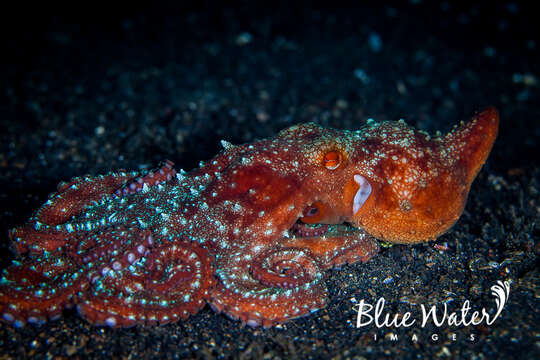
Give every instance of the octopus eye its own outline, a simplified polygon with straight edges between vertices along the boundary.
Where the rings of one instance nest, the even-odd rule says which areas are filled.
[[[331,170],[335,170],[336,169],[340,166],[342,162],[342,157],[343,159],[341,152],[340,152],[336,150],[333,150],[325,154],[324,159],[324,165],[327,169]]]
[[[312,224],[317,223],[323,219],[327,213],[326,205],[317,201],[304,209],[301,219],[302,222]]]
[[[303,215],[307,217],[309,217],[317,215],[319,213],[319,209],[315,206],[310,206],[305,210]]]

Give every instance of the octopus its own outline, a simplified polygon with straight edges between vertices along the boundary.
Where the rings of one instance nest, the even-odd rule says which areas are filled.
[[[275,137],[237,146],[222,140],[223,149],[217,156],[190,172],[176,171],[171,161],[166,161],[156,170],[132,172],[121,170],[103,175],[78,177],[59,184],[57,189],[25,224],[8,232],[12,247],[18,257],[3,272],[0,282],[0,318],[19,328],[28,323],[40,324],[61,317],[64,309],[75,307],[80,315],[92,324],[113,327],[168,324],[187,318],[208,304],[216,311],[250,326],[270,327],[314,312],[324,307],[329,299],[324,270],[358,262],[366,262],[378,252],[378,240],[402,244],[411,244],[432,240],[449,230],[461,215],[472,183],[489,154],[497,134],[499,117],[495,108],[488,108],[443,136],[431,137],[427,133],[415,130],[402,121],[369,122],[358,131],[329,129],[312,123],[296,125],[283,130]]]

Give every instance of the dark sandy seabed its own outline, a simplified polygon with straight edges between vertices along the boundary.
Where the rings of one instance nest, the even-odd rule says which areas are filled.
[[[368,263],[350,265],[328,272],[329,306],[314,314],[270,329],[250,328],[213,312],[208,306],[187,321],[160,327],[114,329],[91,326],[71,310],[60,320],[42,326],[17,329],[0,323],[0,358],[152,358],[321,358],[325,359],[404,358],[529,359],[540,356],[539,255],[540,170],[535,149],[540,139],[539,54],[535,11],[517,2],[475,3],[462,8],[448,3],[412,1],[397,8],[379,1],[377,7],[335,8],[271,2],[260,8],[242,2],[224,7],[210,2],[193,7],[166,5],[152,8],[128,6],[117,12],[106,6],[84,9],[21,8],[2,21],[3,48],[0,107],[0,245],[2,269],[13,259],[7,240],[7,230],[24,222],[61,180],[88,173],[97,174],[120,168],[139,169],[154,168],[162,159],[172,159],[178,168],[191,169],[219,152],[219,139],[242,143],[275,135],[280,129],[306,121],[343,129],[358,129],[369,117],[379,120],[405,118],[408,123],[426,131],[445,131],[487,105],[495,105],[501,112],[500,135],[487,162],[472,187],[465,211],[455,226],[435,243],[449,247],[447,251],[436,250],[433,243],[385,248]],[[383,296],[391,313],[418,312],[420,304],[447,304],[455,311],[468,299],[475,309],[496,308],[489,288],[500,279],[511,282],[510,298],[500,318],[491,326],[443,327],[377,329],[373,325],[356,329],[353,302],[364,299],[372,304]],[[396,342],[388,338],[390,332],[399,335]]]

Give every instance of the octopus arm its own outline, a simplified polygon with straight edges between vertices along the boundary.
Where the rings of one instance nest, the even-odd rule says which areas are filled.
[[[106,325],[112,327],[128,327],[138,324],[161,325],[177,321],[197,312],[205,305],[209,290],[214,285],[213,270],[207,251],[194,243],[181,242],[173,245],[166,244],[150,250],[144,260],[128,268],[123,269],[112,276],[99,279],[92,289],[78,306],[79,313],[90,322],[97,325]]]
[[[269,327],[293,318],[301,317],[324,307],[327,301],[328,292],[324,283],[320,264],[309,250],[297,248],[271,248],[253,259],[234,256],[219,262],[216,273],[218,282],[210,291],[210,305],[216,312],[223,312],[232,319],[239,320],[250,326],[260,326]]]

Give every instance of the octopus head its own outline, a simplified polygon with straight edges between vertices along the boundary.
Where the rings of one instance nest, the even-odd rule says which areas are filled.
[[[434,239],[449,229],[458,219],[464,208],[471,184],[489,154],[498,130],[498,113],[494,108],[488,108],[461,125],[445,136],[432,138],[424,132],[418,132],[401,122],[387,122],[371,124],[356,132],[339,132],[332,130],[331,140],[326,135],[313,142],[318,151],[314,151],[315,163],[319,170],[319,181],[313,187],[317,196],[313,204],[307,207],[302,221],[308,223],[349,223],[353,226],[362,228],[377,238],[396,243],[415,243]]]

